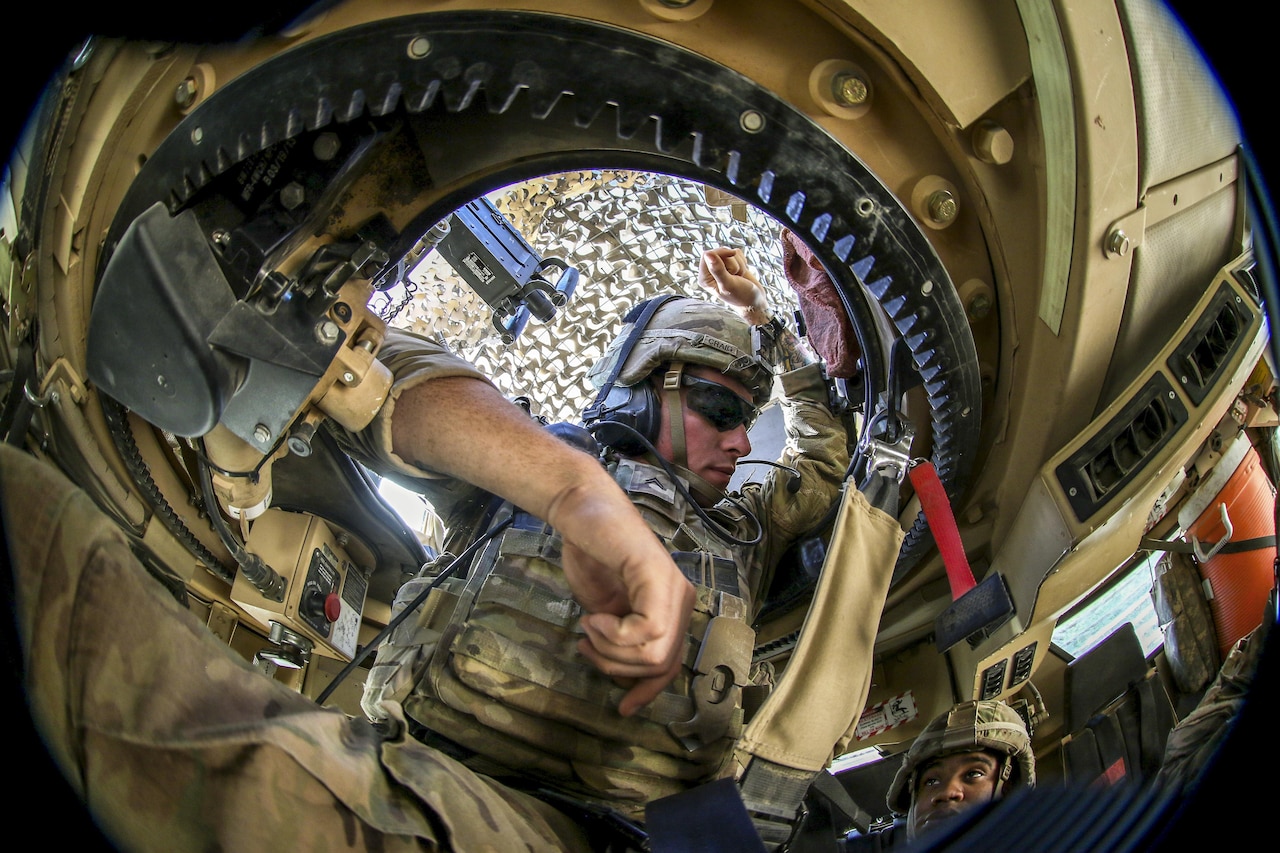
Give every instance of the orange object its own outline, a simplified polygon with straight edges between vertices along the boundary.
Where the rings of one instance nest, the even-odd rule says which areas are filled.
[[[1226,657],[1233,645],[1261,623],[1268,596],[1275,582],[1276,546],[1234,553],[1221,551],[1200,563],[1200,573],[1211,585],[1213,598],[1209,601],[1222,658]],[[1187,532],[1188,541],[1194,536],[1203,552],[1208,552],[1228,533],[1222,519],[1221,505],[1225,503],[1232,528],[1231,542],[1275,535],[1275,490],[1266,474],[1257,451],[1250,446],[1235,471],[1212,502],[1195,521]]]

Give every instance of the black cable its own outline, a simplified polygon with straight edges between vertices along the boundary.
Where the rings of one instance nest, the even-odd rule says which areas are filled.
[[[323,704],[341,682],[367,658],[391,632],[423,603],[429,594],[473,556],[477,549],[511,524],[513,520],[513,516],[504,520],[477,538],[457,557],[434,578],[432,582],[381,630],[335,677],[316,698],[317,704]]]
[[[790,472],[792,476],[788,480],[786,487],[787,492],[794,494],[798,492],[801,482],[801,474],[796,468],[772,461],[759,459],[742,459],[737,461],[736,465],[751,464],[755,464],[771,466],[778,469]]]
[[[198,466],[202,492],[206,512],[217,534],[238,565],[248,581],[268,599],[279,602],[283,600],[286,584],[280,575],[258,556],[247,551],[232,534],[223,520],[213,487],[209,466],[202,461]],[[202,439],[200,443],[200,457],[206,457]]]

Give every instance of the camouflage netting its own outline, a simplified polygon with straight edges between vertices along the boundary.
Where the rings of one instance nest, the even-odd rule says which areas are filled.
[[[493,310],[437,254],[431,252],[410,272],[408,286],[399,285],[380,296],[383,305],[375,305],[393,324],[437,336],[484,371],[507,396],[529,398],[534,413],[555,421],[577,422],[580,411],[595,397],[586,374],[621,327],[621,316],[634,304],[660,291],[705,296],[695,283],[700,251],[721,246],[742,247],[751,268],[767,289],[775,312],[790,321],[798,303],[783,277],[778,223],[755,208],[742,202],[709,204],[702,185],[663,175],[626,171],[595,171],[552,175],[522,183],[490,195],[490,199],[543,258],[560,258],[581,273],[577,291],[548,324],[531,319],[515,343],[504,346],[492,321]]]

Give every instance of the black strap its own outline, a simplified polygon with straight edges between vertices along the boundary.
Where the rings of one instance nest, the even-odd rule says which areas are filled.
[[[25,436],[34,411],[34,406],[27,397],[27,386],[35,371],[34,352],[30,341],[22,341],[19,345],[15,360],[15,367],[8,394],[0,413],[0,440],[21,448],[25,442]]]
[[[1259,550],[1276,547],[1277,541],[1276,536],[1272,535],[1240,540],[1230,541],[1217,550],[1216,554],[1230,554]],[[1144,538],[1140,540],[1140,549],[1195,554],[1194,544],[1180,540],[1169,541],[1156,539]]]
[[[609,376],[602,385],[596,398],[583,414],[584,421],[590,422],[600,417],[603,404],[613,387],[617,377],[640,336],[646,329],[653,315],[661,305],[678,297],[670,294],[652,298],[636,305],[623,317],[624,323],[632,323],[632,328],[614,363]]]
[[[1157,701],[1153,682],[1156,677],[1153,672],[1138,685],[1138,719],[1140,738],[1141,760],[1141,771],[1144,779],[1155,776],[1161,765],[1170,726],[1166,725],[1167,721],[1162,718],[1157,709]]]
[[[717,851],[734,851],[738,853],[765,853],[765,847],[752,822],[735,782],[730,779],[720,779],[647,803],[645,811],[645,823],[652,853],[713,853]]]
[[[871,815],[860,808],[837,778],[824,768],[813,781],[811,790],[825,797],[833,806],[844,814],[862,835],[868,833],[874,821]]]

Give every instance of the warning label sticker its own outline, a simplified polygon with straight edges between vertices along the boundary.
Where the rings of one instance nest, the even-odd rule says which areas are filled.
[[[479,278],[482,284],[489,284],[496,276],[482,261],[477,253],[472,252],[466,255],[462,260],[471,272]]]
[[[915,719],[919,714],[911,691],[907,691],[868,709],[862,714],[855,730],[856,739],[861,740],[877,735]]]

